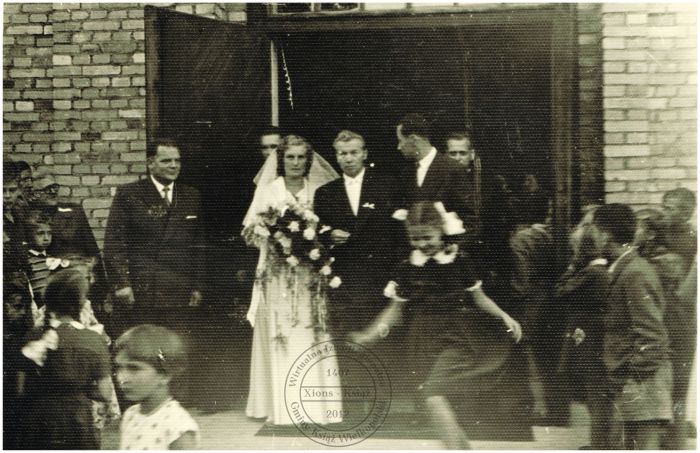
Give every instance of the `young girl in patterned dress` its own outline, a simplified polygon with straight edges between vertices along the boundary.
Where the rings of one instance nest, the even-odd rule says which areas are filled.
[[[385,296],[391,300],[390,304],[366,330],[351,335],[351,339],[360,344],[368,344],[379,338],[387,336],[390,328],[405,319],[408,323],[407,342],[413,372],[418,377],[418,390],[425,403],[428,415],[447,447],[453,449],[469,449],[468,437],[458,422],[453,405],[463,399],[478,398],[476,394],[464,394],[471,389],[479,390],[488,386],[495,370],[500,368],[512,344],[511,336],[518,342],[522,335],[520,324],[497,306],[481,289],[481,281],[475,277],[469,258],[460,251],[457,244],[446,245],[443,235],[452,233],[449,218],[431,202],[418,202],[410,209],[406,222],[407,231],[413,250],[408,259],[399,264],[394,273],[394,278],[385,289]]]
[[[115,363],[117,382],[121,389],[125,399],[136,403],[124,412],[122,419],[120,450],[140,450],[197,449],[199,444],[199,427],[189,413],[170,395],[170,384],[172,379],[184,372],[187,361],[185,347],[180,337],[169,329],[153,325],[141,325],[133,328],[122,335],[115,343]]]

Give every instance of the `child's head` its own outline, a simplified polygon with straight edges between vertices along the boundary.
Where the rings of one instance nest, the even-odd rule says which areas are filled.
[[[605,235],[606,251],[611,251],[613,246],[631,245],[634,240],[636,228],[636,218],[633,210],[627,205],[616,203],[611,204],[607,204],[596,209],[593,216],[593,224]]]
[[[662,213],[653,209],[643,209],[636,212],[637,223],[634,240],[634,245],[638,246],[642,254],[653,251],[654,248],[662,243],[664,239],[666,226],[664,221],[664,217]]]
[[[443,248],[444,244],[443,239],[443,226],[444,222],[443,218],[432,202],[423,201],[414,204],[409,211],[406,221],[406,226],[409,239],[413,248],[419,250],[427,255],[432,256]]]
[[[695,209],[696,201],[695,194],[690,190],[683,188],[676,188],[664,194],[662,203],[663,211],[663,216],[666,223],[671,226],[676,225],[681,225],[687,223],[691,218]]]
[[[47,308],[47,312],[52,313],[59,317],[63,316],[71,318],[75,320],[79,319],[81,310],[86,299],[86,296],[89,289],[89,283],[84,273],[79,270],[69,268],[57,272],[50,277],[47,285],[44,291],[44,298]]]
[[[39,211],[31,211],[27,217],[26,222],[26,235],[32,249],[42,252],[46,250],[50,246],[52,239],[52,229],[50,216],[43,212]]]
[[[115,362],[117,373],[117,381],[123,392],[126,399],[137,402],[143,401],[158,393],[169,392],[169,384],[171,379],[182,373],[186,369],[187,357],[185,345],[180,337],[174,332],[164,327],[146,324],[134,327],[122,335],[115,343]]]

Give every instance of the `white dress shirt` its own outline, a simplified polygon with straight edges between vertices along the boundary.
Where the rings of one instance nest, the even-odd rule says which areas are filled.
[[[360,201],[361,191],[365,170],[363,168],[359,174],[354,177],[350,177],[345,174],[343,175],[346,192],[350,202],[354,215],[357,216],[359,209],[359,205]]]
[[[162,198],[165,198],[165,194],[163,190],[166,186],[157,181],[151,174],[150,178],[154,184],[158,192]],[[169,204],[172,204],[173,195],[174,187],[174,181],[167,186],[169,189],[167,193],[168,201]]]
[[[430,151],[424,158],[417,162],[417,183],[418,187],[422,187],[424,181],[428,170],[430,166],[434,160],[437,154],[437,150],[433,147]]]

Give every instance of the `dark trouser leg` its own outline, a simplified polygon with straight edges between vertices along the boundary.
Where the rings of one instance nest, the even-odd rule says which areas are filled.
[[[668,431],[664,437],[662,445],[662,449],[675,450],[685,449],[686,445],[686,438],[688,434],[688,424],[686,420],[686,402],[692,368],[694,365],[695,343],[691,344],[687,341],[685,345],[676,343],[672,354],[673,378],[672,399],[674,421],[668,426]]]
[[[602,377],[592,377],[586,384],[587,404],[591,420],[591,447],[596,450],[602,450],[615,448],[612,441],[614,428],[613,413],[614,409],[613,402],[613,395],[609,392],[607,383],[605,379],[605,371],[603,368],[602,373]]]

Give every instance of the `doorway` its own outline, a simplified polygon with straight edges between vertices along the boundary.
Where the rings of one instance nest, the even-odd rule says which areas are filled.
[[[433,124],[433,144],[442,151],[448,134],[470,129],[486,175],[503,174],[516,189],[526,172],[536,173],[542,186],[551,190],[553,183],[550,110],[551,94],[550,27],[538,25],[517,27],[510,25],[473,28],[433,28],[398,30],[372,30],[299,33],[274,37],[279,65],[279,116],[282,129],[307,137],[321,155],[334,163],[333,139],[341,129],[350,129],[365,136],[370,159],[379,171],[396,174],[405,162],[396,148],[395,126],[405,113],[418,112],[428,116]],[[484,176],[486,198],[492,177]]]

